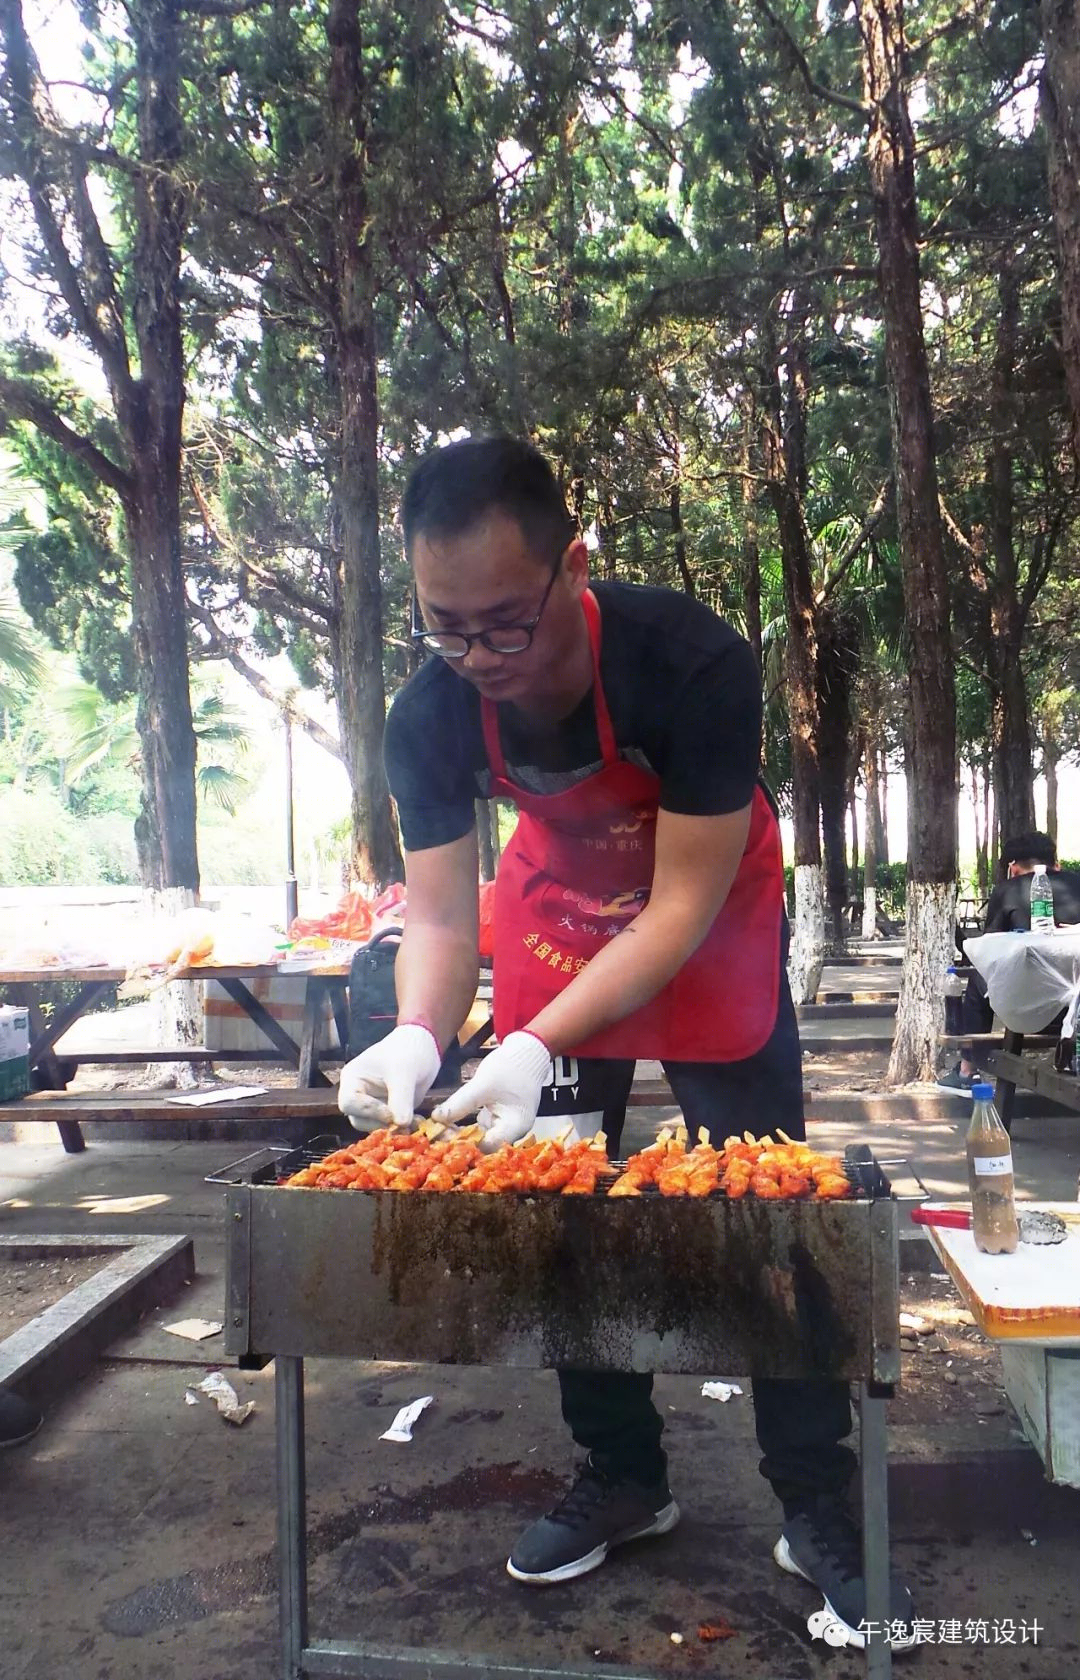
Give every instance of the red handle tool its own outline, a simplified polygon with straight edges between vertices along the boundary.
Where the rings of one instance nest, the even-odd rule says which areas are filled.
[[[959,1207],[941,1208],[926,1207],[920,1205],[911,1210],[912,1223],[929,1226],[938,1226],[969,1229],[972,1223],[972,1216],[970,1208]]]

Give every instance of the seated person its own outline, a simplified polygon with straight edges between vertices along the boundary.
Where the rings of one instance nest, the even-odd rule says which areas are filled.
[[[1060,926],[1080,923],[1080,872],[1060,869],[1054,841],[1044,833],[1033,831],[1010,838],[1002,845],[1001,864],[1006,876],[995,888],[987,906],[984,934],[1030,928],[1030,876],[1040,864],[1048,870],[1053,899],[1055,923]],[[963,1032],[982,1033],[992,1031],[993,1015],[984,978],[972,969],[963,1001]],[[938,1081],[938,1088],[949,1094],[970,1096],[972,1085],[982,1077],[976,1068],[973,1045],[968,1043],[961,1047],[960,1059],[955,1068]]]

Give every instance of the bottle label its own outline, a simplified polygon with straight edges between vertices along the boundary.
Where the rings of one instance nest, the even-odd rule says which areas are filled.
[[[1003,1155],[985,1157],[973,1156],[974,1169],[977,1176],[994,1176],[1011,1174],[1013,1170],[1011,1152]]]

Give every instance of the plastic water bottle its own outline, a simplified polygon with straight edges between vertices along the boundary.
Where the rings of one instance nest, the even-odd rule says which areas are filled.
[[[965,990],[965,982],[953,965],[947,969],[944,985],[945,1011],[945,1032],[950,1035],[959,1035],[963,1032],[962,1001]]]
[[[1030,928],[1032,932],[1052,932],[1055,926],[1052,890],[1046,868],[1040,864],[1032,873],[1030,893]]]
[[[1001,1121],[993,1101],[993,1086],[977,1082],[972,1088],[973,1110],[966,1141],[968,1172],[972,1206],[972,1230],[977,1249],[988,1254],[1010,1254],[1017,1249],[1019,1237],[1014,1201],[1014,1180],[1010,1138]]]

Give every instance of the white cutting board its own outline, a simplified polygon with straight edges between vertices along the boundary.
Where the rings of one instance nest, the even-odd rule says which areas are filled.
[[[988,1255],[976,1249],[972,1231],[940,1226],[927,1227],[932,1241],[983,1332],[994,1339],[1080,1347],[1080,1203],[1026,1202],[1018,1203],[1018,1212],[1037,1209],[1070,1217],[1065,1241],[1054,1245],[1021,1244],[1013,1255]]]

